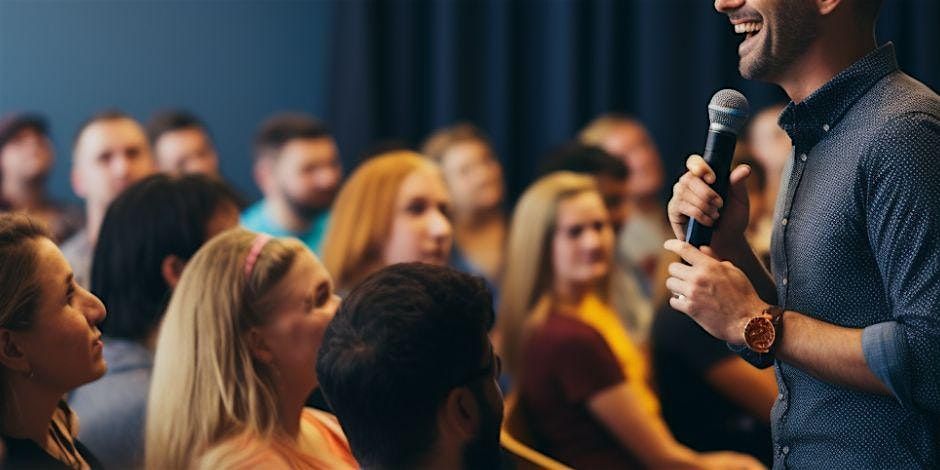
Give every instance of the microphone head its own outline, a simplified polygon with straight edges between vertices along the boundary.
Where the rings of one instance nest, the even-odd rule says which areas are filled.
[[[749,105],[748,101],[744,95],[738,91],[733,89],[723,89],[714,94],[708,106],[708,112],[711,130],[728,132],[737,135],[742,131],[749,116]]]

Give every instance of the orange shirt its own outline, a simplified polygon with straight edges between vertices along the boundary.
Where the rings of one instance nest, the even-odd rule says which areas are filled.
[[[220,444],[209,450],[199,460],[196,468],[213,469],[317,469],[342,470],[359,468],[338,422],[333,415],[310,408],[305,408],[301,416],[300,428],[296,442],[272,441],[243,436]]]

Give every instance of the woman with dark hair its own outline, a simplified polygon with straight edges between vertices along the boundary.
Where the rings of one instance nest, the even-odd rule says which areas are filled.
[[[0,439],[6,448],[6,457],[0,464],[4,468],[81,469],[102,468],[94,456],[75,438],[78,426],[77,419],[61,397],[74,388],[100,378],[107,367],[102,355],[102,343],[97,326],[105,317],[105,308],[96,297],[76,283],[68,262],[39,223],[23,215],[0,214],[0,350]]]
[[[83,421],[80,436],[108,468],[135,468],[143,465],[143,439],[144,419],[156,338],[166,305],[188,259],[211,237],[238,224],[238,196],[222,182],[199,175],[176,177],[159,174],[144,179],[122,193],[109,207],[103,222],[93,258],[91,288],[110,308],[111,316],[100,326],[107,339],[104,356],[110,366],[109,372],[99,381],[76,390],[68,400]]]

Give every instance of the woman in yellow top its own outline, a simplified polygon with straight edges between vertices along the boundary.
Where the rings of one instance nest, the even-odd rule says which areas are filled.
[[[660,417],[658,400],[647,384],[648,366],[607,301],[607,278],[612,260],[614,237],[602,198],[590,177],[560,171],[540,179],[522,195],[517,205],[510,230],[507,268],[498,318],[503,342],[501,351],[517,384],[520,405],[542,450],[574,468],[763,468],[751,457],[727,452],[700,454],[677,443]]]
[[[332,415],[303,407],[306,398],[316,386],[315,362],[324,331],[339,305],[339,298],[334,294],[331,277],[312,252],[296,239],[275,239],[239,228],[223,233],[202,247],[187,265],[170,302],[157,343],[146,428],[146,467],[151,469],[184,468],[229,469],[341,469],[357,467],[343,433]]]

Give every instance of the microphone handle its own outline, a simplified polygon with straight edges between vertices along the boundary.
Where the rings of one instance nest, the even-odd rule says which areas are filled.
[[[727,202],[727,196],[731,164],[733,157],[737,138],[735,134],[709,129],[703,157],[715,173],[716,179],[714,183],[710,185],[722,199]],[[702,224],[695,219],[691,219],[687,226],[686,241],[696,247],[710,244],[713,229]]]

